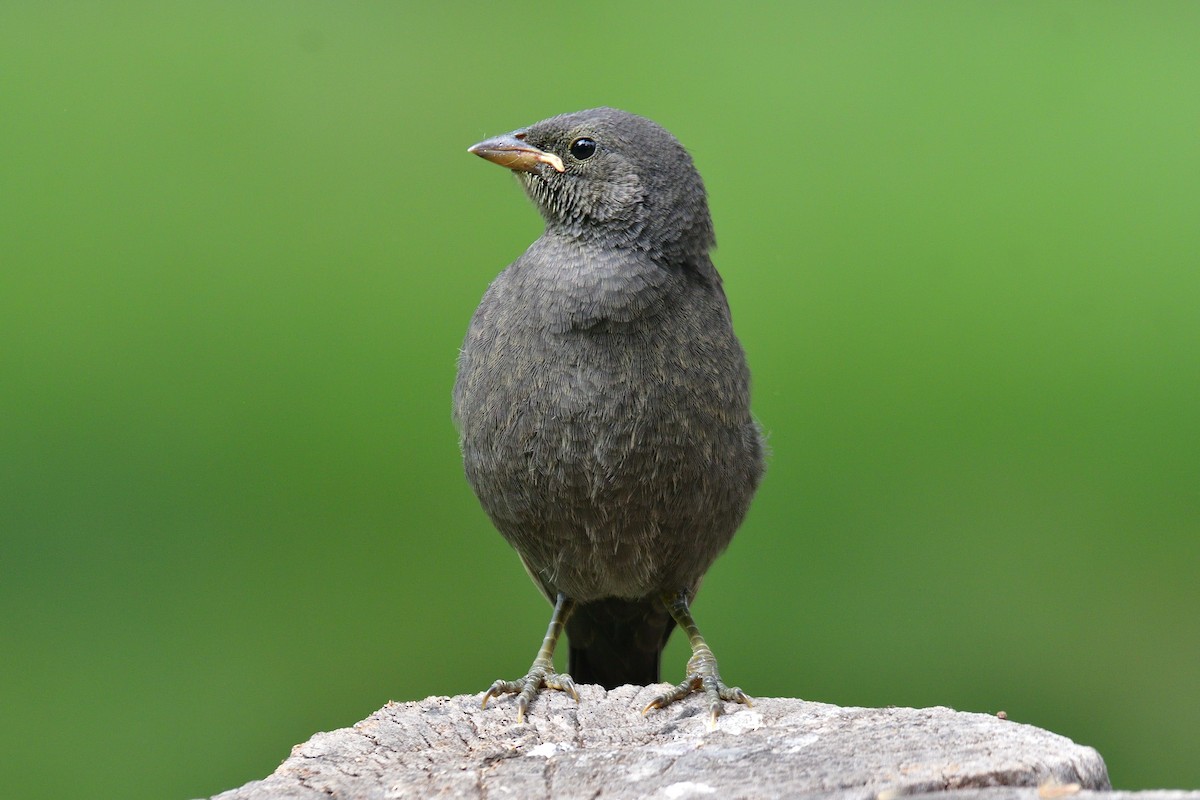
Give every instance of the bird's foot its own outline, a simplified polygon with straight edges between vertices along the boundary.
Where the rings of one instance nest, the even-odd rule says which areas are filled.
[[[578,702],[579,696],[574,682],[570,675],[555,673],[552,663],[538,658],[524,677],[511,681],[500,679],[494,682],[484,695],[481,707],[485,707],[490,699],[501,695],[514,693],[518,694],[517,703],[517,724],[523,723],[529,704],[542,689],[562,691],[570,695]]]
[[[708,726],[710,730],[715,729],[717,717],[724,712],[724,702],[736,702],[751,706],[751,698],[738,687],[728,687],[721,678],[717,666],[717,661],[706,645],[695,652],[689,660],[686,679],[672,689],[654,698],[642,711],[643,716],[653,709],[661,709],[696,692],[703,692],[708,700],[709,709]]]

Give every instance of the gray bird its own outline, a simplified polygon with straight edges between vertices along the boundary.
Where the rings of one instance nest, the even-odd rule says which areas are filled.
[[[530,576],[555,607],[545,640],[527,675],[514,681],[496,680],[482,700],[517,692],[518,722],[543,687],[577,695],[574,681],[614,686],[658,683],[660,654],[675,623],[688,634],[692,650],[684,682],[648,703],[645,712],[703,690],[713,723],[727,701],[750,702],[740,689],[727,687],[688,609],[705,572],[729,543],[744,517],[764,470],[762,435],[750,412],[749,373],[719,276],[708,255],[715,241],[703,183],[687,151],[669,132],[650,120],[616,109],[601,108],[558,116],[470,147],[468,151],[514,171],[546,222],[544,234],[492,282],[471,320],[461,353],[453,399],[467,479],[494,525],[518,553]],[[555,674],[552,654],[565,625],[569,645],[568,674]]]

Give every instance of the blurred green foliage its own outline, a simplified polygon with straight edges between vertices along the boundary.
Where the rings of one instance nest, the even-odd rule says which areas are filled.
[[[528,666],[549,612],[462,480],[448,406],[458,343],[487,281],[539,234],[539,220],[511,178],[463,152],[470,143],[559,112],[608,103],[656,118],[690,146],[710,189],[728,295],[756,376],[755,406],[775,453],[750,521],[707,580],[696,611],[728,677],[755,695],[788,695],[848,705],[939,705],[1009,714],[1099,748],[1118,787],[1200,787],[1200,551],[1200,4],[1108,2],[536,5],[285,2],[120,2],[0,4],[0,745],[4,791],[14,797],[181,797],[207,795],[265,774],[310,733],[352,723],[388,700],[472,692]],[[673,641],[664,673],[681,675],[686,649]]]

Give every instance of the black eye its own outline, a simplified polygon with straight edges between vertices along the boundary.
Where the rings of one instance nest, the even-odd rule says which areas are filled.
[[[570,144],[569,150],[571,155],[576,159],[581,161],[589,158],[596,152],[597,146],[595,142],[589,138],[583,137],[575,140]]]

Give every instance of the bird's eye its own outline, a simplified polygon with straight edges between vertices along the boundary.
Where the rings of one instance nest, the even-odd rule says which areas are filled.
[[[582,137],[573,141],[570,145],[569,150],[571,155],[576,159],[581,161],[590,158],[597,151],[597,146],[593,139]]]

